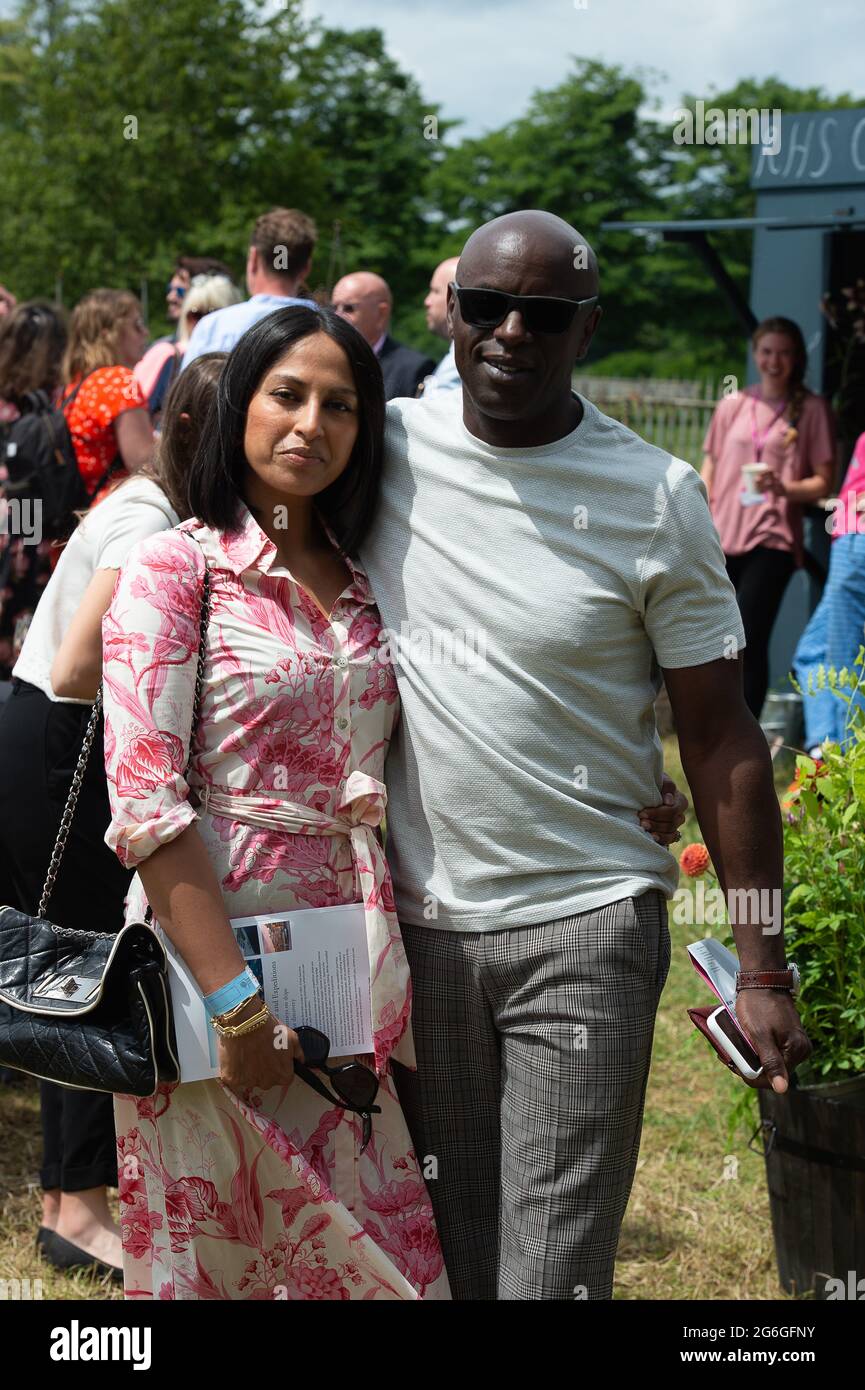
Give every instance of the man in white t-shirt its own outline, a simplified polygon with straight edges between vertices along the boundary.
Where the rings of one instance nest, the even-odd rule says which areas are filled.
[[[403,712],[388,761],[388,851],[413,981],[418,1073],[397,1069],[399,1088],[421,1162],[436,1176],[429,1182],[454,1297],[473,1299],[611,1298],[616,1244],[637,1161],[655,1015],[670,961],[666,905],[678,879],[675,861],[640,825],[639,809],[660,801],[661,752],[652,703],[664,676],[700,825],[724,889],[781,889],[781,831],[765,737],[743,702],[740,658],[743,630],[701,481],[691,466],[646,443],[570,389],[574,361],[585,356],[600,317],[596,258],[579,233],[552,214],[526,210],[496,219],[469,237],[449,291],[448,311],[463,392],[389,404],[382,509],[363,554],[395,658]],[[746,919],[750,896],[731,913],[742,970],[738,1012],[777,1091],[810,1049],[791,998],[779,920]]]

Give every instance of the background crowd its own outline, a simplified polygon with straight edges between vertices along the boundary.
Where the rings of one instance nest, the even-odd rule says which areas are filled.
[[[111,600],[117,570],[134,543],[189,516],[184,474],[227,354],[248,328],[275,310],[292,305],[318,307],[305,284],[317,242],[313,219],[296,210],[273,209],[256,219],[247,251],[246,299],[223,262],[207,257],[179,256],[166,285],[166,314],[175,329],[150,345],[139,299],[127,291],[98,288],[85,295],[69,316],[46,300],[19,303],[8,288],[0,296],[0,425],[3,465],[0,492],[6,523],[0,542],[2,669],[5,709],[0,731],[0,756],[4,769],[0,804],[0,898],[34,912],[102,671],[102,620]],[[37,1241],[42,1255],[62,1269],[90,1262],[120,1278],[120,1242],[106,1194],[118,1179],[111,1096],[73,1091],[42,1081],[43,1215]],[[86,929],[94,918],[120,921],[131,877],[103,841],[109,814],[100,724],[99,746],[90,754],[69,846],[51,904],[57,920]],[[383,277],[360,269],[339,279],[330,298],[336,315],[354,325],[379,362],[386,398],[454,388],[460,382],[449,350],[440,363],[400,343],[389,332],[393,300]],[[24,502],[17,436],[35,418],[47,436],[65,426],[81,486],[81,507],[49,536],[18,535],[14,503]],[[457,260],[435,267],[425,303],[428,328],[446,340],[446,294]]]
[[[166,285],[166,314],[174,330],[150,344],[139,300],[129,290],[98,288],[84,295],[69,315],[47,300],[18,303],[11,289],[0,289],[0,428],[5,462],[0,480],[7,524],[0,539],[0,657],[8,706],[0,725],[0,868],[3,899],[35,912],[47,860],[102,673],[102,619],[111,601],[116,572],[133,543],[190,516],[183,475],[227,356],[251,326],[287,305],[318,309],[325,301],[358,331],[379,364],[385,399],[452,391],[461,386],[447,325],[447,291],[457,272],[456,257],[432,267],[424,305],[427,329],[448,346],[439,362],[396,339],[391,332],[394,296],[382,275],[362,267],[340,277],[327,297],[308,288],[317,238],[314,220],[299,210],[275,208],[257,218],[247,247],[245,297],[226,264],[215,258],[183,254],[176,259]],[[705,439],[703,477],[747,636],[744,669],[746,701],[758,718],[768,690],[768,641],[786,586],[802,559],[802,509],[834,494],[839,480],[834,424],[828,402],[805,387],[806,349],[797,324],[775,316],[758,325],[751,343],[759,382],[720,401]],[[38,1238],[43,1255],[62,1268],[89,1262],[120,1276],[120,1243],[107,1195],[117,1176],[110,1096],[69,1091],[43,1081],[43,1221]],[[865,617],[865,551],[856,488],[865,460],[865,436],[859,440],[834,514],[832,560],[826,590],[796,653],[796,674],[804,686],[821,665],[851,666],[862,640]],[[67,925],[87,927],[94,911],[119,920],[131,877],[103,842],[109,815],[100,747],[91,760],[56,912]],[[63,527],[39,538],[16,533],[12,503],[27,500],[16,482],[22,425],[35,416],[50,430],[65,427],[81,489],[79,506]],[[805,701],[807,747],[819,759],[824,739],[843,743],[847,735],[837,700]]]
[[[317,245],[314,221],[298,210],[274,209],[257,218],[249,244],[246,267],[246,299],[227,266],[215,258],[180,255],[167,282],[165,313],[175,329],[149,345],[139,300],[128,291],[97,289],[84,296],[68,318],[58,306],[41,300],[18,304],[12,291],[0,285],[0,425],[11,426],[32,404],[33,393],[44,393],[36,408],[59,407],[66,420],[89,506],[110,487],[152,462],[167,393],[179,372],[203,353],[230,350],[247,328],[276,307],[327,301],[321,293],[315,301],[304,283]],[[329,298],[337,312],[356,327],[373,349],[381,366],[387,399],[454,387],[459,382],[451,346],[440,363],[396,340],[390,331],[394,297],[382,276],[361,270],[340,278]],[[57,552],[49,537],[34,545],[7,531],[0,535],[0,681],[8,682]],[[434,269],[424,305],[428,330],[447,342],[446,295],[457,261],[451,257]],[[0,459],[0,486],[5,469]]]

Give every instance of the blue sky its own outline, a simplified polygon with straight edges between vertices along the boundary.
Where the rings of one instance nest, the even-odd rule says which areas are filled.
[[[685,89],[708,98],[711,87],[725,88],[744,76],[777,74],[793,85],[821,85],[832,91],[865,92],[865,7],[862,0],[656,0],[505,0],[306,0],[306,12],[340,28],[380,27],[385,33],[390,53],[418,79],[424,96],[441,103],[444,116],[465,118],[464,135],[499,126],[523,113],[532,90],[554,86],[569,71],[571,54],[618,64],[629,70],[642,66],[662,74],[655,90],[664,112],[672,112]]]
[[[306,12],[340,28],[379,27],[385,32],[389,52],[417,79],[425,96],[440,103],[445,116],[464,119],[463,135],[498,127],[523,113],[533,89],[552,87],[568,73],[571,55],[596,58],[632,70],[641,66],[659,75],[652,89],[663,113],[671,116],[684,90],[708,99],[712,88],[727,88],[744,76],[777,74],[793,85],[821,85],[832,91],[865,92],[865,7],[862,0],[305,0]],[[13,10],[12,0],[0,0],[0,16]]]

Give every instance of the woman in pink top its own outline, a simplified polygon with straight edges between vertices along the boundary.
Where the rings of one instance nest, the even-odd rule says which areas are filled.
[[[702,475],[727,563],[728,574],[735,587],[745,630],[744,687],[748,706],[759,719],[768,686],[768,646],[774,624],[789,578],[802,562],[802,507],[830,494],[834,485],[835,447],[833,422],[828,404],[803,385],[808,356],[800,328],[790,319],[774,317],[764,320],[755,330],[751,344],[761,383],[723,399],[716,408],[705,439]]]
[[[155,1097],[116,1097],[125,1281],[128,1297],[283,1301],[448,1298],[448,1281],[425,1178],[435,1178],[437,1157],[413,1145],[392,1077],[391,1059],[414,1068],[409,972],[382,843],[385,756],[400,713],[394,669],[369,582],[355,556],[378,506],[385,392],[374,352],[357,331],[331,310],[291,306],[266,315],[243,335],[227,361],[207,430],[188,470],[188,501],[195,518],[136,547],[128,557],[103,626],[106,759],[112,820],[107,838],[125,866],[135,869],[128,910],[139,919],[149,903],[161,929],[183,956],[219,1035],[219,1078],[161,1086]],[[362,903],[369,966],[370,1046],[355,1062],[354,1078],[377,1089],[376,1107],[344,1105],[308,1048],[306,1007],[282,1030],[262,999],[264,960],[251,933],[237,937],[231,919]],[[204,575],[210,595],[197,722],[193,731]],[[241,943],[258,971],[248,980]]]
[[[385,808],[384,759],[398,715],[397,685],[367,577],[353,556],[371,521],[378,492],[384,401],[381,375],[372,351],[356,331],[331,312],[294,307],[275,312],[248,330],[229,359],[206,437],[189,469],[189,500],[195,519],[132,549],[103,626],[106,764],[112,819],[107,839],[125,866],[135,870],[128,911],[139,920],[149,903],[161,929],[179,950],[207,1000],[237,986],[238,1004],[207,1007],[219,1029],[219,1079],[162,1086],[153,1098],[116,1097],[125,1282],[128,1298],[274,1300],[448,1298],[448,1284],[423,1169],[424,1155],[415,1153],[390,1074],[391,1056],[413,1066],[409,975],[379,830]],[[345,1108],[324,1072],[304,1071],[307,1043],[266,1015],[261,971],[244,985],[245,961],[229,919],[358,902],[365,906],[373,1048],[359,1062],[368,1082],[379,1079],[375,1110]],[[205,573],[210,594],[199,718],[192,730]]]

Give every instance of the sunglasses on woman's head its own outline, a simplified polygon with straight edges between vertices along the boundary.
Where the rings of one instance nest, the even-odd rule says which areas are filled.
[[[577,312],[583,307],[597,302],[598,295],[579,300],[540,296],[528,296],[514,295],[492,289],[462,287],[452,281],[452,287],[457,297],[463,321],[470,326],[482,328],[498,327],[514,309],[520,313],[529,332],[538,333],[561,334],[570,327]]]
[[[294,1062],[294,1070],[303,1080],[321,1095],[337,1105],[361,1115],[363,1120],[361,1152],[367,1147],[372,1135],[372,1113],[381,1113],[381,1108],[374,1104],[379,1086],[378,1079],[369,1068],[357,1061],[329,1067],[327,1060],[330,1053],[331,1042],[322,1031],[306,1026],[299,1026],[295,1030],[304,1054],[305,1063]],[[311,1069],[322,1071],[328,1076],[335,1095],[316,1077]]]

